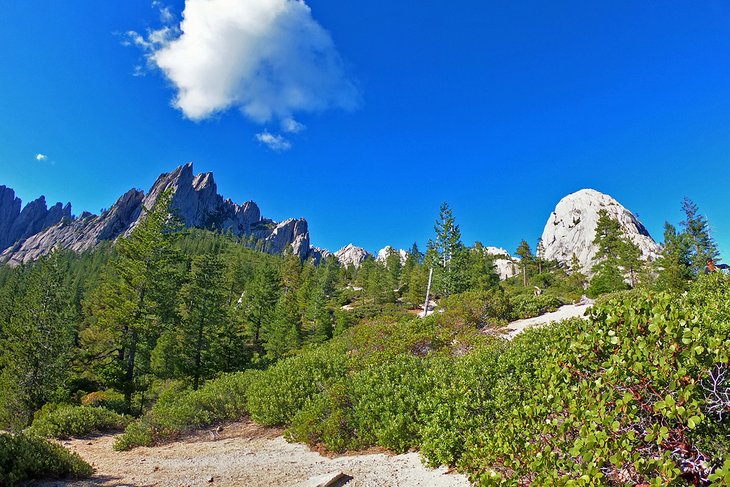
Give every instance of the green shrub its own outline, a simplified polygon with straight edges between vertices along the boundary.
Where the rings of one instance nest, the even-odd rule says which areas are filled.
[[[207,382],[197,391],[175,387],[170,387],[160,395],[159,399],[147,414],[127,427],[124,434],[115,441],[115,450],[127,450],[136,446],[148,446],[162,441],[176,438],[194,429],[213,424],[241,419],[247,415],[247,397],[249,385],[258,371],[252,371],[227,374]]]
[[[492,421],[494,414],[493,388],[497,379],[497,365],[502,349],[507,345],[503,342],[499,342],[454,360],[438,360],[431,364],[429,372],[434,383],[432,390],[425,394],[419,406],[424,413],[420,434],[422,438],[421,445],[421,454],[431,466],[445,465],[455,465],[462,453],[467,432],[484,427],[487,421]]]
[[[322,346],[306,350],[300,354],[280,361],[256,377],[250,384],[247,399],[247,403],[252,419],[261,424],[271,426],[288,424],[297,412],[303,407],[307,400],[322,392],[327,382],[344,376],[347,371],[347,356],[332,343],[329,343]]]
[[[412,355],[403,355],[388,363],[363,369],[348,379],[351,391],[351,400],[353,404],[353,421],[360,441],[364,446],[379,445],[396,452],[402,452],[412,447],[418,446],[420,437],[419,431],[421,420],[419,413],[419,406],[424,397],[434,388],[428,373],[428,362]]]
[[[501,288],[497,290],[464,292],[445,298],[440,302],[445,311],[441,321],[452,326],[470,326],[480,328],[494,328],[506,325],[512,314],[512,304]]]
[[[89,393],[83,396],[80,401],[83,406],[101,407],[106,409],[112,411],[122,414],[126,412],[126,405],[123,394],[114,390],[108,390],[104,391],[97,391]]]
[[[562,298],[554,295],[543,294],[538,296],[530,295],[518,295],[511,298],[513,307],[512,319],[522,319],[535,317],[546,313],[555,311],[560,307],[569,303]]]
[[[0,433],[0,485],[9,486],[17,485],[27,480],[53,478],[87,478],[93,473],[93,468],[76,454],[68,451],[59,445],[53,444],[42,438],[21,434],[13,435],[5,433]]]
[[[400,355],[391,362],[376,366],[369,366],[356,372],[342,380],[328,384],[321,394],[308,399],[302,408],[294,417],[288,432],[290,438],[312,444],[321,444],[331,451],[341,452],[347,449],[357,449],[379,445],[394,451],[402,452],[419,444],[420,413],[419,404],[432,388],[428,373],[428,362],[411,355]]]
[[[497,407],[495,420],[486,427],[469,435],[460,465],[470,472],[473,482],[484,484],[586,484],[590,481],[603,484],[670,484],[682,477],[692,483],[702,484],[728,459],[730,424],[708,413],[709,396],[703,382],[716,371],[728,366],[730,339],[725,323],[707,318],[717,311],[721,317],[727,305],[712,306],[713,300],[730,298],[730,280],[717,280],[714,284],[715,298],[708,300],[699,295],[694,300],[666,294],[623,295],[594,308],[590,321],[572,321],[574,338],[564,346],[557,342],[566,338],[564,333],[556,333],[553,346],[542,347],[542,354],[534,359],[531,374],[519,374],[511,382],[511,388],[526,387],[519,401],[510,388],[494,388],[495,397],[512,399]],[[518,341],[512,347],[523,348]]]
[[[152,426],[143,418],[129,424],[125,430],[123,435],[118,436],[115,440],[114,449],[118,451],[126,451],[138,446],[152,446],[156,440]]]
[[[64,439],[70,437],[84,436],[90,434],[123,429],[129,422],[129,417],[98,407],[48,404],[38,412],[31,426],[26,429],[28,433],[35,434],[43,437]]]

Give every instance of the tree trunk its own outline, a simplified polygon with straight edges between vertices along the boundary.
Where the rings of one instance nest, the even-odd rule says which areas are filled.
[[[193,386],[194,390],[197,390],[199,386],[201,359],[203,337],[204,323],[204,315],[202,312],[198,328],[198,332],[196,348],[195,364],[194,375],[194,382]]]

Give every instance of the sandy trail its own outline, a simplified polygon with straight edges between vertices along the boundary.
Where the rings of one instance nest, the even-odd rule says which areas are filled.
[[[506,333],[502,335],[508,339],[512,338],[526,329],[532,327],[541,326],[566,319],[577,317],[583,318],[586,310],[594,304],[594,301],[586,298],[577,304],[564,305],[554,312],[548,313],[532,318],[517,320],[510,323],[505,329]]]
[[[97,469],[92,479],[81,481],[50,481],[31,484],[44,487],[59,486],[87,487],[130,486],[293,486],[316,476],[333,472],[341,472],[353,478],[347,482],[335,484],[350,487],[373,487],[406,486],[460,487],[470,485],[463,475],[447,473],[445,468],[431,469],[423,466],[417,453],[394,455],[372,452],[363,454],[325,457],[303,445],[289,443],[281,436],[282,430],[262,427],[249,422],[229,424],[214,438],[210,432],[202,432],[191,438],[152,448],[140,447],[128,452],[113,452],[114,436],[109,435],[63,442],[66,447],[78,453]]]
[[[80,481],[53,481],[37,482],[30,485],[46,487],[177,486],[220,486],[245,487],[270,486],[274,487],[315,486],[307,481],[317,476],[341,471],[352,479],[333,485],[352,487],[461,487],[470,485],[465,476],[447,472],[446,468],[432,469],[423,466],[417,453],[394,455],[381,452],[370,452],[348,455],[325,457],[303,445],[286,442],[280,429],[262,427],[250,422],[228,424],[221,433],[202,431],[186,439],[151,448],[141,447],[128,452],[114,452],[113,447],[115,434],[62,442],[64,446],[78,453],[97,470],[91,479]],[[565,319],[584,316],[586,309],[593,305],[593,300],[585,300],[578,304],[561,306],[557,311],[532,318],[514,321],[506,327],[504,336],[510,339],[529,327],[540,326]]]

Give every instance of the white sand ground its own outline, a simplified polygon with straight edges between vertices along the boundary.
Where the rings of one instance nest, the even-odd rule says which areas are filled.
[[[78,453],[97,469],[92,479],[81,481],[50,481],[32,484],[45,487],[174,486],[228,486],[237,487],[318,485],[307,481],[313,477],[334,472],[341,472],[352,478],[332,485],[352,487],[388,487],[392,486],[437,487],[460,487],[470,485],[463,475],[447,472],[445,468],[433,469],[423,466],[417,453],[394,455],[373,451],[362,454],[325,457],[301,444],[290,444],[281,436],[282,430],[262,427],[249,422],[241,422],[226,426],[221,433],[214,435],[207,430],[187,439],[152,448],[139,447],[128,452],[115,452],[112,448],[115,436],[109,435],[63,442],[67,448]]]
[[[465,476],[447,472],[445,468],[433,469],[425,467],[416,453],[393,455],[377,451],[338,456],[323,456],[304,445],[288,443],[283,437],[282,430],[262,427],[249,422],[239,422],[227,426],[219,433],[203,431],[186,439],[151,448],[137,448],[128,452],[115,452],[112,448],[115,436],[108,435],[62,442],[66,447],[78,453],[96,468],[93,478],[82,481],[50,481],[31,484],[45,487],[178,486],[285,487],[315,487],[319,484],[316,477],[339,472],[346,474],[346,478],[327,486],[369,487],[461,487],[470,485]],[[537,317],[511,322],[506,328],[506,336],[509,340],[529,327],[539,326],[574,317],[583,317],[592,300],[585,300],[578,304],[561,306],[557,311]]]
[[[586,298],[577,304],[564,305],[554,312],[544,314],[536,317],[514,321],[510,323],[506,328],[506,332],[504,335],[507,339],[511,339],[518,334],[528,328],[541,326],[566,319],[577,317],[583,318],[587,309],[593,305],[594,301]]]

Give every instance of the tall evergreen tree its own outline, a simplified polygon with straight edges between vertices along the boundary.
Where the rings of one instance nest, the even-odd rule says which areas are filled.
[[[116,247],[118,256],[113,263],[114,276],[103,285],[93,306],[98,326],[107,330],[99,335],[116,349],[121,376],[118,384],[124,393],[127,406],[131,406],[132,396],[139,387],[138,378],[148,372],[149,354],[156,338],[161,333],[159,308],[152,296],[159,295],[159,289],[172,289],[176,287],[160,281],[171,276],[166,267],[176,265],[171,258],[173,254],[173,245],[178,236],[179,225],[170,215],[172,192],[168,190],[162,194],[151,209],[145,209],[146,214],[128,237],[120,240]]]
[[[301,343],[301,325],[302,315],[298,300],[297,292],[302,280],[302,270],[301,263],[298,257],[293,255],[287,255],[282,263],[281,278],[282,287],[280,296],[275,307],[273,320],[270,326],[266,327],[264,337],[264,347],[269,358],[275,360],[284,356],[290,351],[299,347]]]
[[[41,260],[25,273],[22,283],[14,289],[20,293],[16,298],[13,313],[4,317],[0,344],[0,426],[16,429],[25,426],[32,420],[34,412],[47,402],[57,399],[68,377],[73,339],[73,326],[71,322],[71,297],[63,281],[68,269],[60,263],[60,252],[55,252]]]
[[[706,265],[708,259],[716,260],[719,255],[716,243],[710,234],[709,225],[707,219],[700,213],[697,205],[691,200],[685,197],[682,204],[682,210],[685,215],[685,219],[680,223],[684,229],[684,233],[687,237],[691,245],[691,249],[690,258],[692,271],[695,276],[702,272]]]
[[[251,285],[247,287],[245,298],[245,313],[249,336],[252,340],[254,345],[258,347],[262,342],[262,330],[273,322],[276,304],[279,298],[280,281],[277,269],[273,264],[267,262],[258,269]]]
[[[499,275],[496,269],[494,257],[488,253],[486,249],[481,242],[475,242],[474,248],[468,252],[469,261],[467,271],[470,290],[476,290],[483,291],[499,286]]]
[[[686,233],[678,233],[675,227],[666,221],[664,235],[664,245],[660,256],[656,263],[658,274],[656,284],[659,289],[664,290],[668,290],[681,292],[687,289],[689,281],[692,279],[692,243]]]
[[[207,253],[193,258],[189,281],[181,287],[179,294],[181,323],[178,331],[182,336],[182,359],[185,375],[192,376],[193,388],[197,389],[202,379],[210,378],[219,368],[216,363],[218,355],[217,340],[227,323],[227,295],[224,280],[224,265],[215,253]]]
[[[521,261],[520,263],[521,265],[523,280],[523,286],[527,287],[528,279],[528,270],[530,266],[534,263],[534,257],[531,248],[526,240],[522,240],[515,253],[520,257]]]
[[[435,286],[438,293],[445,297],[463,290],[465,286],[465,274],[463,253],[465,249],[461,239],[461,234],[452,211],[445,201],[440,207],[439,216],[434,224],[435,239],[429,242],[427,257],[428,265],[434,268]]]
[[[641,265],[640,257],[641,253],[637,246],[625,236],[624,232],[618,220],[612,218],[604,208],[598,211],[599,218],[596,227],[596,233],[593,243],[599,247],[596,256],[598,263],[592,268],[595,274],[591,280],[588,291],[590,295],[594,296],[605,293],[624,289],[628,287],[625,281],[624,273],[629,274],[631,281],[635,284],[636,273]]]

